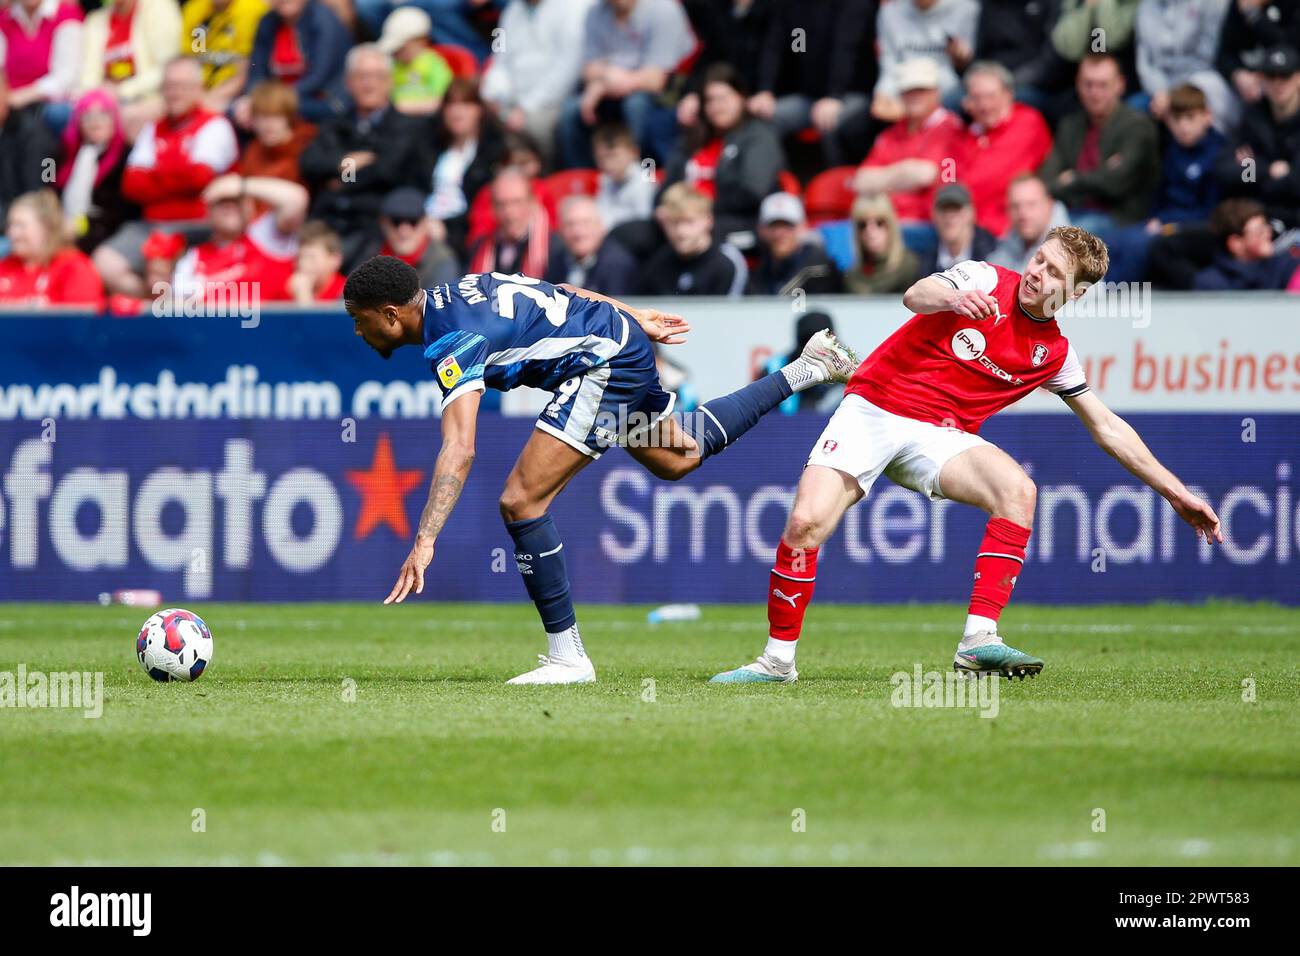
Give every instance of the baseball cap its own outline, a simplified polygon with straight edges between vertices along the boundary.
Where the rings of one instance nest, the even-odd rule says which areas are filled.
[[[775,222],[784,222],[796,225],[802,225],[805,221],[805,213],[803,205],[797,196],[784,192],[776,192],[766,197],[761,203],[759,213],[759,225],[768,225]]]
[[[971,195],[966,187],[958,183],[951,183],[938,190],[934,199],[934,206],[967,206],[972,204]]]
[[[1265,53],[1260,68],[1261,72],[1269,76],[1287,76],[1300,72],[1300,56],[1294,48],[1287,46],[1279,46],[1268,49]]]
[[[415,220],[422,219],[425,214],[425,196],[420,190],[410,186],[394,189],[385,196],[380,208],[380,215],[393,220]]]
[[[425,11],[417,7],[405,6],[393,10],[384,21],[381,34],[377,42],[380,49],[391,56],[410,39],[430,37],[432,29],[431,17]]]
[[[913,58],[900,63],[894,70],[895,86],[900,93],[918,89],[936,89],[940,86],[939,68],[934,60],[927,58]]]

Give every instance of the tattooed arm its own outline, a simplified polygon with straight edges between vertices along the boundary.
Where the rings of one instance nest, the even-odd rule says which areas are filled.
[[[428,499],[421,515],[415,542],[399,573],[399,579],[383,604],[401,603],[411,591],[423,593],[424,572],[433,558],[435,542],[458,500],[474,460],[476,420],[482,392],[470,391],[459,396],[444,409],[442,420],[442,444],[437,459]]]

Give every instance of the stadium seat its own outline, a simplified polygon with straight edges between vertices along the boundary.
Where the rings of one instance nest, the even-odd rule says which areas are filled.
[[[451,69],[454,76],[458,78],[467,77],[476,77],[479,73],[479,65],[476,57],[471,51],[461,46],[453,44],[434,44],[433,49],[439,53],[446,61]]]
[[[599,172],[597,170],[584,168],[558,171],[545,178],[545,183],[557,202],[570,195],[584,195],[593,196],[597,193]]]
[[[842,272],[847,272],[853,268],[856,256],[854,245],[856,238],[852,222],[848,220],[830,220],[819,223],[815,228],[821,237],[824,250]]]
[[[843,166],[830,169],[816,175],[807,185],[804,192],[804,202],[809,222],[815,224],[828,220],[848,218],[856,195],[852,187],[852,182],[857,166]]]
[[[782,170],[778,176],[778,183],[781,191],[797,196],[801,196],[802,190],[801,185],[797,177],[791,172],[787,170]]]

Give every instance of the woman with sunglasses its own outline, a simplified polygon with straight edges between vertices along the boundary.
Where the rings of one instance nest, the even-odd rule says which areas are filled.
[[[845,275],[845,287],[853,294],[884,294],[904,292],[919,276],[918,258],[903,243],[898,222],[889,198],[883,195],[858,198],[852,208],[854,262]]]

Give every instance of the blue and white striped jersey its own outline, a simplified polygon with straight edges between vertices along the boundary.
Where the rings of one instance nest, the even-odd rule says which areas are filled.
[[[442,407],[469,391],[491,388],[505,392],[521,385],[552,391],[569,378],[605,364],[626,345],[629,333],[628,317],[609,304],[575,296],[546,282],[523,275],[467,274],[457,282],[427,289],[424,311],[424,355],[442,390]]]

